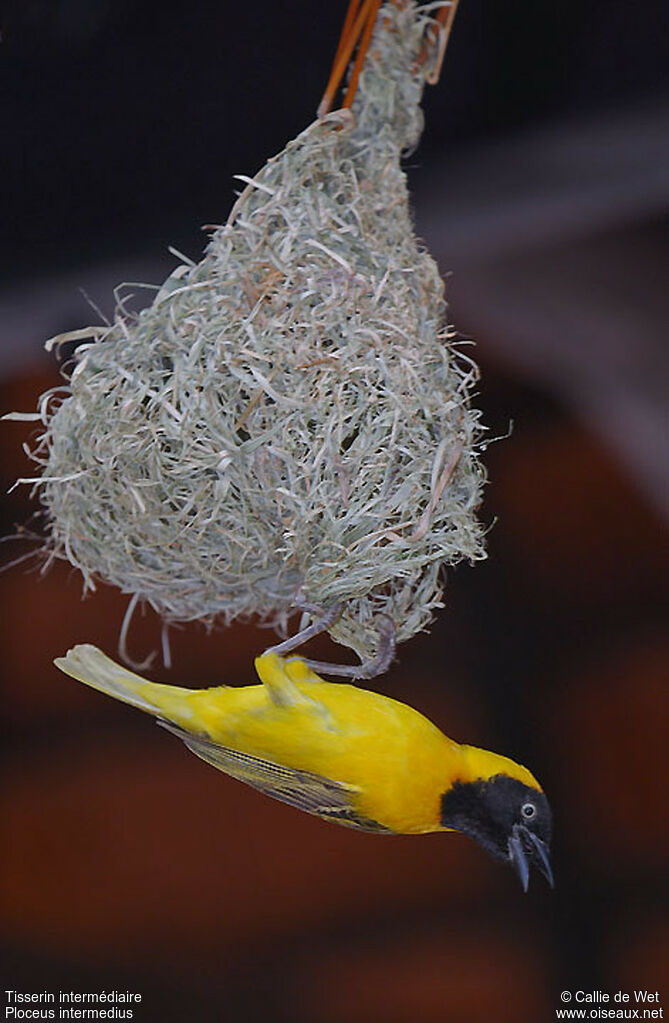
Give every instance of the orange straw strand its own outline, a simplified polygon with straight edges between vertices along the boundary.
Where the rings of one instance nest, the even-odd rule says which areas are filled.
[[[382,0],[350,0],[334,58],[331,73],[317,112],[317,117],[322,117],[332,109],[334,99],[343,79],[357,45],[357,52],[342,107],[352,107],[360,76],[370,44]],[[450,0],[435,13],[433,21],[429,27],[416,61],[416,67],[421,67],[433,58],[435,64],[424,77],[429,84],[434,84],[439,80],[445,52],[459,0]],[[393,0],[401,6],[404,0]]]

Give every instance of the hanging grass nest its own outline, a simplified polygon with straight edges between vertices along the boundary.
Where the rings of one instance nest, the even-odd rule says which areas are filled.
[[[436,265],[414,235],[400,157],[419,141],[424,73],[416,60],[430,15],[416,6],[383,6],[353,111],[337,111],[312,124],[247,182],[225,225],[215,230],[200,264],[178,266],[146,309],[135,316],[118,307],[113,325],[86,333],[65,393],[44,395],[39,409],[45,428],[33,455],[43,467],[39,490],[49,522],[49,555],[66,559],[81,571],[88,589],[100,578],[150,604],[166,621],[204,620],[207,624],[253,614],[280,626],[302,601],[323,609],[344,601],[344,614],[328,631],[364,658],[377,654],[379,614],[391,616],[401,642],[425,627],[441,600],[440,566],[482,557],[481,528],[475,517],[484,474],[476,453],[481,429],[468,401],[477,370],[448,339],[442,283]]]

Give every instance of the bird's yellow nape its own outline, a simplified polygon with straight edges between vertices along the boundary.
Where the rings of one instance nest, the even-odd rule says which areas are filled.
[[[542,793],[544,791],[536,779],[527,768],[507,757],[493,752],[472,746],[462,745],[460,748],[464,773],[463,781],[484,781],[501,774],[514,779]]]

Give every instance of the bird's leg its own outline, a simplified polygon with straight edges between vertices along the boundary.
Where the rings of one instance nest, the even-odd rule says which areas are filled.
[[[296,602],[297,609],[307,611],[312,615],[320,613],[320,617],[314,620],[310,626],[300,629],[297,633],[278,644],[266,649],[265,654],[272,653],[278,655],[283,655],[295,649],[317,635],[325,631],[341,616],[343,609],[343,604],[339,603],[334,605],[325,612],[313,606]]]
[[[277,707],[287,710],[307,711],[310,715],[318,719],[321,726],[329,729],[333,727],[330,712],[320,701],[307,695],[301,691],[298,684],[323,681],[308,666],[301,658],[283,659],[270,649],[255,659],[255,665],[258,676],[266,689],[273,704]]]
[[[338,603],[315,619],[312,623],[280,643],[268,648],[254,663],[262,682],[277,692],[281,689],[294,688],[292,680],[285,673],[283,656],[328,629],[342,615],[344,604]],[[364,661],[357,665],[343,665],[298,657],[292,658],[285,663],[292,666],[290,675],[295,675],[295,664],[306,665],[310,681],[319,681],[315,672],[354,679],[370,679],[385,672],[394,658],[396,646],[396,638],[394,622],[390,616],[383,614],[379,616],[384,623],[379,629],[380,644],[377,656]],[[316,606],[296,602],[296,606],[314,615],[321,610]],[[274,701],[278,703],[295,702],[293,697],[290,701],[281,698]],[[307,676],[300,680],[307,681]]]
[[[257,673],[261,681],[266,688],[273,703],[280,707],[296,707],[314,703],[307,697],[301,693],[286,671],[285,661],[271,648],[255,659],[255,665]]]
[[[379,651],[376,657],[362,662],[358,665],[342,665],[316,661],[309,659],[303,659],[306,666],[316,672],[355,679],[370,679],[385,672],[390,665],[394,657],[396,648],[396,634],[393,620],[387,615],[380,615],[385,623],[379,630]]]

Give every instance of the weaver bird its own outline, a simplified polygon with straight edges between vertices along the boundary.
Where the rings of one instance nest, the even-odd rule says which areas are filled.
[[[400,702],[350,684],[325,682],[299,657],[284,658],[271,650],[256,658],[255,665],[261,684],[192,690],[148,681],[118,664],[93,645],[77,645],[54,664],[81,682],[156,716],[160,724],[178,736],[193,753],[225,773],[277,799],[329,821],[370,832],[389,834],[416,834],[455,830],[470,836],[495,857],[514,866],[526,891],[533,863],[552,886],[553,880],[548,851],[551,831],[551,812],[545,795],[531,772],[507,757],[453,741],[419,712]]]

